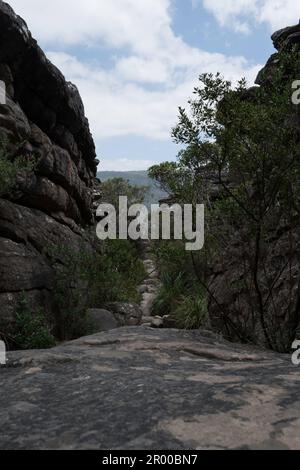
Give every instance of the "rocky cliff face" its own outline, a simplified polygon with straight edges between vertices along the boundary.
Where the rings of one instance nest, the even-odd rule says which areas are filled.
[[[268,255],[264,268],[257,274],[263,287],[262,292],[266,310],[265,314],[275,333],[274,344],[278,350],[288,349],[295,337],[300,336],[300,260],[299,256],[300,246],[299,215],[295,214],[295,226],[292,233],[289,226],[279,226],[274,233],[269,233],[268,248]],[[210,317],[215,328],[236,339],[247,339],[262,345],[266,344],[260,321],[256,313],[257,309],[253,283],[246,288],[243,279],[245,272],[243,254],[238,240],[228,249],[224,252],[217,265],[213,266],[213,273],[210,279],[211,292],[218,302],[212,301],[210,305]],[[272,55],[256,80],[256,85],[265,86],[271,81],[280,64],[280,52],[300,52],[300,24],[276,32],[272,37],[273,43],[278,52]],[[277,280],[271,289],[265,279]],[[249,91],[249,96],[254,95],[257,88],[253,87]],[[294,115],[292,119],[298,119],[297,125],[299,126],[299,116]],[[286,76],[290,80],[290,71],[286,70]],[[294,247],[292,254],[290,246],[291,241]],[[243,229],[241,226],[238,235],[242,234]],[[254,301],[249,303],[249,296]],[[299,80],[299,76],[292,79]],[[224,321],[225,315],[228,321]]]
[[[65,244],[76,249],[84,236],[83,228],[92,223],[92,193],[98,161],[96,159],[95,148],[80,96],[76,87],[67,81],[57,68],[51,64],[30,34],[24,21],[4,2],[0,0],[0,80],[5,81],[7,92],[7,105],[0,105],[0,130],[1,138],[7,140],[10,151],[25,156],[34,156],[38,161],[37,169],[29,176],[19,178],[17,190],[10,199],[0,199],[0,324],[8,324],[13,318],[15,308],[21,293],[25,292],[31,303],[50,314],[53,312],[53,289],[55,278],[47,257],[48,250],[54,245],[61,246]]]

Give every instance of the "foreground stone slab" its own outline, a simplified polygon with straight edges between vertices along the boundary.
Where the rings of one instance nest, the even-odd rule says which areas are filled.
[[[0,368],[0,449],[102,449],[106,450],[125,449],[169,450],[202,449],[300,449],[300,399],[299,395],[300,367],[292,366],[290,357],[259,350],[251,347],[231,344],[208,332],[167,330],[155,330],[145,327],[127,327],[80,339],[47,351],[16,352],[9,354],[8,366]]]

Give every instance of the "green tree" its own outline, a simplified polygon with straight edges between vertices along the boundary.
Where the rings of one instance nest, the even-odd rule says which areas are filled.
[[[113,205],[117,208],[119,205],[119,196],[127,196],[129,206],[133,204],[139,203],[143,203],[148,192],[149,188],[145,186],[140,186],[132,185],[126,180],[122,178],[113,178],[106,181],[101,184],[102,194],[102,201]]]
[[[300,167],[299,128],[298,109],[291,103],[292,83],[300,74],[300,56],[294,52],[279,54],[277,71],[262,86],[248,89],[244,78],[234,87],[220,75],[204,74],[200,76],[200,85],[194,89],[194,97],[189,102],[189,110],[179,108],[179,121],[172,133],[175,142],[186,146],[179,154],[177,163],[167,163],[151,168],[149,174],[165,188],[169,189],[179,202],[205,203],[207,211],[206,228],[208,238],[204,252],[194,264],[200,281],[205,287],[210,297],[210,302],[218,305],[220,315],[230,335],[247,339],[240,324],[236,326],[210,289],[208,279],[203,274],[210,270],[204,264],[211,264],[222,257],[230,261],[234,256],[240,259],[240,277],[244,285],[253,318],[253,336],[258,321],[266,344],[272,349],[287,350],[295,329],[300,320],[300,298],[296,283],[291,279],[290,288],[284,298],[277,302],[275,293],[282,280],[282,274],[293,270],[293,259],[296,249],[296,235],[299,228]],[[282,257],[274,269],[274,244],[269,241],[278,236],[279,229],[286,234],[288,256]],[[279,315],[284,311],[289,330],[282,333],[273,321],[274,316]],[[238,253],[233,249],[238,246]]]

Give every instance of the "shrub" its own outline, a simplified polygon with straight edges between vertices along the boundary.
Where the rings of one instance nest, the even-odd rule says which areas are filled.
[[[133,243],[126,240],[109,240],[101,243],[96,240],[94,250],[85,245],[76,251],[64,247],[51,249],[52,264],[55,269],[57,279],[55,297],[58,307],[57,324],[58,336],[62,339],[72,339],[87,334],[90,326],[86,316],[86,309],[91,308],[101,308],[105,303],[117,301],[124,302],[138,302],[140,298],[136,288],[146,276],[143,264]]]
[[[191,261],[190,259],[190,255],[186,252],[184,244],[182,241],[166,241],[162,240],[155,243],[153,247],[153,253],[155,257],[158,267],[161,273],[169,273],[174,276],[178,275],[178,274],[188,270],[188,266]]]
[[[16,314],[16,332],[12,338],[18,349],[44,349],[52,347],[55,345],[55,340],[51,332],[44,315],[40,312],[32,312],[28,305],[25,296],[20,302]]]
[[[103,246],[104,251],[103,256],[103,260],[105,263],[104,271],[105,283],[108,290],[104,291],[100,299],[101,302],[103,298],[105,302],[113,301],[139,302],[140,296],[137,291],[138,285],[143,281],[146,276],[145,269],[143,263],[139,257],[138,251],[134,243],[128,240],[107,240]]]

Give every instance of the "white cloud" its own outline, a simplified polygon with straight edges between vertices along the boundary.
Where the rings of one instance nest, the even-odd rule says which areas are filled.
[[[116,68],[118,73],[125,79],[131,81],[148,83],[165,83],[168,79],[168,68],[166,64],[159,59],[151,58],[147,59],[142,57],[133,56],[129,57],[125,57],[118,61]]]
[[[293,0],[264,0],[259,9],[258,20],[261,22],[268,22],[271,27],[274,31],[281,28],[298,23],[300,16],[300,2]]]
[[[225,26],[232,26],[236,32],[240,32],[249,33],[249,27],[248,23],[245,19],[241,20],[246,14],[248,16],[256,13],[256,0],[203,0],[203,5],[208,11],[212,12],[218,21],[220,25]]]
[[[150,53],[156,50],[161,41],[172,35],[171,26],[171,19],[169,14],[170,0],[42,0],[11,0],[9,2],[16,12],[26,19],[29,27],[39,39],[45,42],[73,44],[94,44],[101,40],[111,47],[130,47],[137,52]]]
[[[260,24],[267,23],[272,31],[291,25],[298,23],[300,15],[300,3],[293,0],[202,0],[204,8],[213,14],[221,26],[229,26],[237,32],[249,33],[253,24]],[[198,0],[192,0],[193,3]]]
[[[175,124],[179,105],[185,105],[195,85],[198,74],[203,71],[209,71],[216,72],[220,70],[230,79],[235,80],[245,75],[252,82],[261,66],[250,66],[245,59],[237,57],[229,58],[220,54],[210,54],[195,50],[194,55],[195,62],[187,60],[181,70],[176,68],[175,64],[170,64],[168,68],[168,77],[165,84],[161,89],[153,91],[139,83],[125,80],[122,68],[117,64],[115,69],[107,71],[98,66],[80,63],[76,58],[64,53],[48,52],[48,56],[65,74],[72,81],[77,85],[82,96],[94,136],[98,140],[102,138],[131,135],[142,136],[157,139],[170,139],[170,128]],[[177,72],[181,76],[181,80],[176,81]]]
[[[170,139],[170,128],[176,123],[178,106],[184,105],[191,94],[200,73],[221,71],[228,79],[237,80],[244,75],[252,83],[260,67],[249,63],[242,57],[230,57],[222,54],[210,53],[188,45],[183,39],[175,34],[172,28],[172,0],[11,0],[9,2],[19,15],[25,18],[33,35],[47,46],[49,58],[62,70],[66,77],[77,85],[82,96],[94,136],[97,141],[103,138],[130,135],[141,136],[156,139]],[[80,59],[67,53],[69,45],[80,46],[108,47],[112,57],[116,57],[111,68],[103,67],[96,58],[97,50],[93,48],[94,60]]]

